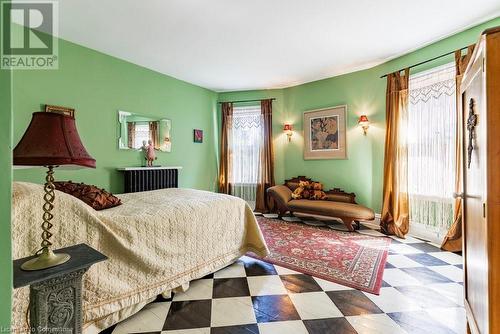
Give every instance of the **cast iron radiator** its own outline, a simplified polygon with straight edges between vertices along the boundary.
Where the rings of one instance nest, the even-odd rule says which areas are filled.
[[[140,169],[136,170],[124,170],[125,190],[124,188],[125,193],[147,191],[168,188],[174,188],[178,187],[178,169]]]

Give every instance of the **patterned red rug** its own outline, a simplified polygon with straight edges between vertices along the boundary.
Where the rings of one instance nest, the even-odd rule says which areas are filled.
[[[326,227],[315,227],[302,224],[261,217],[256,217],[271,253],[262,260],[320,278],[374,294],[379,294],[382,282],[382,278],[391,239],[386,237],[375,237],[357,233],[337,231]]]

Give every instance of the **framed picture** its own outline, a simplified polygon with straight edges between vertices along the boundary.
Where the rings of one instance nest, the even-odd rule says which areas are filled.
[[[346,124],[347,105],[333,107],[308,111],[304,113],[303,127],[304,129],[304,160],[323,159],[347,159]]]
[[[203,130],[198,129],[194,129],[193,134],[194,139],[193,139],[195,143],[202,143],[203,141]]]
[[[45,108],[45,112],[50,112],[62,114],[69,116],[74,117],[75,109],[66,107],[51,105],[47,105],[46,103]]]

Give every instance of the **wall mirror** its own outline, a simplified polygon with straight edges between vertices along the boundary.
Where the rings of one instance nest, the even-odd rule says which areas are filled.
[[[163,119],[156,117],[142,115],[125,111],[118,111],[118,116],[120,129],[119,146],[120,149],[130,149],[139,150],[150,141],[158,151],[171,152],[171,120],[167,119]]]

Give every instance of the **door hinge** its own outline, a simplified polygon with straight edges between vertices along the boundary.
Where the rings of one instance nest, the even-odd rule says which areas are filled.
[[[486,203],[483,203],[483,218],[486,218]]]
[[[485,59],[483,56],[482,61],[482,71],[485,72]]]

